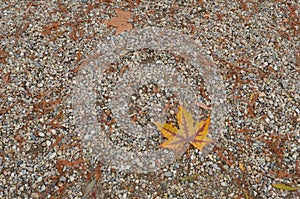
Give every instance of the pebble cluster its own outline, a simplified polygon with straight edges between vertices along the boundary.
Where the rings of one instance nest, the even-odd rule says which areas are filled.
[[[74,81],[73,102],[75,106],[75,115],[78,133],[82,136],[94,153],[101,158],[104,163],[116,168],[125,168],[135,172],[148,172],[156,170],[176,160],[169,152],[146,144],[147,140],[155,141],[159,135],[153,121],[168,121],[170,105],[170,98],[174,98],[179,103],[189,109],[197,121],[209,117],[203,113],[211,108],[210,137],[216,140],[222,132],[224,124],[224,103],[225,99],[222,79],[215,68],[196,43],[187,36],[178,32],[157,28],[145,28],[136,30],[122,36],[110,38],[110,41],[103,42],[97,50],[87,60],[80,74]],[[154,99],[149,92],[144,94],[140,104],[136,105],[132,100],[138,97],[135,92],[144,86],[147,90],[152,88],[146,88],[153,83],[157,84]],[[138,106],[143,106],[144,112],[136,113],[136,118],[132,118],[131,109]],[[145,118],[139,117],[147,115],[149,122],[143,126],[139,122]],[[120,59],[124,64],[116,64],[119,51],[125,57]],[[205,105],[204,97],[212,102],[212,108]],[[189,64],[180,63],[180,60],[188,60]],[[165,55],[164,51],[169,51],[172,55]],[[174,156],[180,157],[182,155],[175,152]],[[175,111],[173,109],[173,126],[174,120]],[[202,112],[199,106],[205,107]],[[201,74],[205,74],[204,78],[200,78]],[[211,94],[209,98],[206,89]],[[111,141],[117,139],[118,143]],[[96,111],[93,107],[97,104]],[[178,56],[181,52],[183,57]],[[203,84],[205,80],[207,87]],[[95,115],[99,118],[97,122]],[[159,90],[164,91],[159,94]],[[167,61],[170,56],[170,62]]]
[[[166,111],[166,122],[171,122],[176,126],[176,114],[178,111],[179,100],[175,93],[172,93],[170,89],[165,85],[158,85],[158,82],[153,82],[148,84],[142,84],[137,88],[136,88],[130,97],[128,113],[127,117],[130,117],[131,121],[142,127],[150,124],[154,122],[154,119],[150,116],[153,109],[157,108],[157,116],[159,112]],[[137,51],[134,56],[139,56],[143,58],[139,62],[131,63],[128,57],[132,57],[133,53],[120,60],[121,65],[115,66],[115,71],[112,67],[110,72],[102,79],[103,83],[99,86],[99,98],[96,102],[102,105],[102,110],[99,112],[108,112],[109,115],[105,114],[107,126],[117,123],[109,121],[117,121],[113,118],[113,114],[111,110],[103,110],[111,100],[109,96],[119,95],[115,93],[111,94],[113,88],[120,77],[120,70],[124,73],[131,68],[136,68],[145,63],[153,61],[164,66],[166,73],[167,68],[173,67],[176,71],[183,71],[187,76],[188,72],[183,62],[180,62],[162,52],[155,52],[147,50],[150,52],[143,52],[140,56]],[[144,132],[140,136],[140,138],[147,138],[147,146],[151,146],[150,141],[156,148],[157,144],[152,142],[152,141],[157,138],[157,134],[153,129],[149,132]],[[130,129],[130,127],[126,127],[127,123],[122,123],[120,128],[125,129],[123,133],[129,132],[130,136],[131,137],[139,138],[134,134],[136,129]],[[197,82],[189,82],[195,88],[200,87],[200,77],[196,78],[191,79]],[[206,100],[202,97],[199,88],[193,92],[201,102]],[[154,66],[145,66],[150,68],[142,71],[145,75],[149,75],[146,70],[155,71]],[[138,77],[133,73],[128,76],[137,78]],[[126,92],[126,91],[119,89],[114,92]],[[114,136],[116,132],[110,132],[110,136]],[[175,69],[173,65],[177,62],[179,62]],[[152,133],[156,133],[154,137],[150,137]],[[123,136],[119,139],[125,141]],[[158,79],[160,75],[165,75],[164,74],[158,74]],[[198,107],[198,112],[202,110]],[[156,113],[152,113],[153,118]],[[140,144],[142,143],[138,140],[136,140]],[[190,73],[188,77],[192,77]],[[143,77],[141,81],[145,80]],[[110,89],[109,93],[106,92]],[[103,127],[105,129],[105,123]],[[146,133],[149,136],[145,136]],[[163,79],[162,76],[159,78]]]
[[[148,1],[65,1],[58,3],[54,1],[18,1],[11,0],[0,3],[0,194],[0,198],[178,198],[264,198],[268,199],[299,198],[300,191],[286,191],[274,188],[272,183],[281,183],[294,187],[300,187],[300,56],[299,45],[300,10],[298,1],[220,1]],[[155,26],[176,30],[184,34],[191,35],[213,59],[216,66],[221,71],[227,96],[226,106],[230,106],[226,118],[226,128],[209,153],[204,156],[201,151],[191,149],[180,158],[155,172],[139,173],[120,171],[106,165],[82,141],[82,137],[77,133],[74,115],[74,105],[70,99],[73,81],[78,75],[85,58],[92,54],[100,43],[111,38],[115,30],[104,23],[114,16],[116,8],[130,11],[134,28],[151,27]],[[164,92],[165,88],[153,83],[137,88],[130,97],[130,112],[129,119],[143,126],[152,121],[147,114],[152,103],[164,104],[169,99],[168,119],[172,122],[178,106],[176,98],[169,92]],[[115,114],[106,108],[106,117],[99,120],[105,119],[108,125],[113,126],[110,138],[117,145],[129,146],[131,135],[119,134],[114,129],[123,128],[114,118]],[[175,67],[182,69],[189,64],[164,52],[147,52],[140,51],[141,63],[153,62],[156,56],[167,65],[178,59]],[[136,146],[157,147],[163,140],[157,132],[144,142],[135,142]],[[97,109],[100,113],[111,96],[106,96],[101,86],[99,90]],[[195,77],[192,70],[182,71],[192,85],[203,84],[202,76]],[[114,65],[119,68],[116,76],[126,72],[125,66],[131,61],[124,56]],[[104,85],[108,88],[114,86],[113,78],[103,79]],[[204,91],[198,95],[209,106]],[[115,71],[106,71],[111,75]]]

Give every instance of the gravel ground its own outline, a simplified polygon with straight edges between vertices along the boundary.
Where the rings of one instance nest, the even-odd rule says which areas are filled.
[[[300,187],[300,62],[299,34],[300,18],[300,6],[298,1],[204,1],[159,1],[155,2],[139,1],[83,1],[1,1],[0,6],[0,98],[0,198],[169,198],[269,198],[300,198],[300,191],[287,191],[275,188],[272,184],[281,183],[294,187]],[[108,20],[116,16],[116,9],[130,11],[133,29],[148,27],[158,27],[175,30],[190,36],[201,45],[203,51],[212,57],[216,68],[220,70],[224,80],[225,104],[229,108],[225,120],[225,126],[217,141],[205,155],[195,149],[191,149],[176,160],[153,172],[141,173],[120,171],[106,164],[89,147],[77,131],[78,127],[74,112],[75,105],[71,98],[74,81],[81,73],[84,60],[95,52],[101,43],[115,35],[115,28],[106,26]],[[110,100],[108,88],[115,85],[115,77],[119,77],[128,69],[107,71],[98,91],[97,102],[99,114],[106,118],[98,117],[103,129],[110,129],[109,139],[116,145],[154,148],[164,141],[158,132],[151,134],[151,139],[143,143],[139,142],[128,133],[117,130],[123,126],[114,119],[115,115],[109,108],[104,107]],[[153,104],[163,105],[168,99],[169,113],[166,117],[172,122],[178,107],[178,98],[170,92],[160,92],[156,84],[148,84],[138,88],[130,98],[129,113],[133,116],[132,120],[142,126],[151,123],[147,113]],[[140,51],[138,55],[146,58],[139,61],[162,60],[164,65],[172,65],[172,60],[176,60],[174,67],[190,78],[192,87],[202,83],[202,78],[181,70],[186,65],[188,71],[193,71],[182,59],[164,52],[147,52]],[[140,65],[129,59],[132,55],[128,54],[118,60],[115,66]],[[196,95],[209,105],[209,100],[205,101],[205,91]]]

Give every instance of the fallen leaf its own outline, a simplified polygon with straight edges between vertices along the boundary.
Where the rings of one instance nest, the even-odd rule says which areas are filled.
[[[85,187],[84,192],[84,194],[82,198],[87,198],[87,197],[92,190],[93,190],[95,185],[97,181],[98,180],[94,179]]]
[[[10,55],[1,48],[0,49],[0,63],[6,64],[7,60],[6,62],[6,58]]]
[[[171,149],[176,151],[181,152],[186,149],[192,144],[194,148],[201,150],[209,143],[213,142],[213,140],[207,137],[210,120],[209,116],[205,121],[195,122],[191,114],[192,113],[187,112],[182,106],[179,106],[179,110],[176,117],[178,123],[179,129],[175,126],[171,124],[165,123],[153,122],[161,132],[163,136],[168,139],[168,140],[161,144],[160,147]]]
[[[122,33],[122,32],[131,30],[133,28],[132,24],[128,22],[131,17],[131,15],[129,11],[127,11],[119,9],[115,9],[115,11],[117,15],[117,17],[114,17],[109,20],[106,24],[109,26],[112,26],[116,28],[116,35]]]
[[[188,176],[184,177],[182,177],[179,179],[183,181],[187,181],[191,182],[196,180],[199,175],[200,174],[195,174],[193,175]]]
[[[284,184],[279,183],[277,184],[272,184],[272,186],[278,189],[281,189],[291,191],[295,191],[300,189],[300,187],[291,187]]]
[[[280,170],[276,172],[278,178],[283,178],[290,177],[290,174],[289,173],[285,171]]]
[[[204,5],[204,1],[202,0],[198,0],[198,2],[200,5]]]
[[[243,191],[245,195],[245,199],[249,199],[249,195],[247,190],[243,189]]]
[[[243,173],[245,170],[245,169],[244,165],[240,162],[239,163],[239,168]]]
[[[83,159],[79,159],[72,162],[73,161],[70,161],[58,158],[57,160],[56,167],[59,173],[61,174],[65,173],[63,172],[63,168],[64,166],[73,167],[77,167],[81,164],[85,162]]]
[[[224,149],[219,148],[215,147],[216,152],[218,156],[219,156],[221,160],[229,166],[231,167],[234,163],[234,162],[233,160],[228,158],[228,157],[223,154]]]
[[[196,102],[196,105],[203,109],[207,110],[211,110],[211,107],[208,106],[201,102]]]
[[[10,79],[10,72],[9,72],[5,74],[2,79],[4,83],[9,83]]]

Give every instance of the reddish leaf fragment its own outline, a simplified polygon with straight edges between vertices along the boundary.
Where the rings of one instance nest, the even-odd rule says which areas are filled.
[[[222,148],[220,148],[215,146],[214,150],[215,150],[217,154],[223,162],[227,164],[227,165],[231,167],[234,163],[234,157],[228,150],[227,152],[231,159],[230,159],[222,153],[226,150]]]
[[[7,60],[6,62],[6,58],[10,55],[1,48],[0,49],[0,63],[6,64]]]
[[[53,128],[60,128],[63,126],[59,124],[58,121],[59,119],[63,117],[63,113],[61,111],[57,116],[52,119],[48,124],[47,122],[47,125],[52,127]]]
[[[275,173],[277,173],[277,177],[279,178],[283,178],[290,177],[290,174],[289,173],[285,171],[280,170]]]
[[[17,135],[13,138],[18,142],[20,151],[22,148],[23,142],[27,141],[24,139],[26,138],[21,137],[23,136]]]
[[[63,171],[63,167],[66,166],[72,167],[76,167],[85,162],[83,159],[79,159],[75,161],[71,162],[71,161],[61,159],[57,159],[56,167],[59,173],[61,174],[65,173]]]
[[[53,22],[52,24],[44,26],[42,31],[41,33],[45,36],[50,34],[51,32],[51,31],[55,30],[53,31],[57,31],[61,24],[59,23],[61,22]]]
[[[200,5],[204,5],[204,0],[198,0],[198,2]]]
[[[9,72],[5,74],[2,78],[3,82],[5,83],[9,83],[10,81],[10,74],[12,73]]]

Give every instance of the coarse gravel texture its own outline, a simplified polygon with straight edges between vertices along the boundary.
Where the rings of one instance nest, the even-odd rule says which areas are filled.
[[[298,1],[264,1],[260,0],[244,1],[143,1],[0,1],[0,137],[0,198],[171,198],[292,198],[300,198],[300,191],[286,191],[274,188],[272,183],[281,183],[294,187],[300,187],[300,62],[299,34],[300,18],[300,6]],[[99,160],[83,142],[81,137],[77,134],[73,111],[74,105],[70,99],[73,81],[84,61],[101,42],[115,34],[115,28],[106,26],[106,21],[114,17],[116,8],[130,11],[133,27],[138,28],[155,26],[176,30],[184,34],[190,35],[202,45],[204,51],[212,57],[223,76],[225,89],[228,94],[226,105],[230,108],[226,118],[226,129],[207,156],[199,156],[199,150],[191,149],[176,161],[157,171],[144,174],[120,171],[102,164]],[[134,119],[145,125],[149,120],[141,114]],[[155,137],[154,144],[164,140],[160,137]],[[122,139],[115,143],[124,144]],[[140,100],[137,96],[131,100]],[[174,102],[174,113],[177,106]],[[154,85],[146,85],[153,89]],[[144,99],[139,103],[147,103]]]

